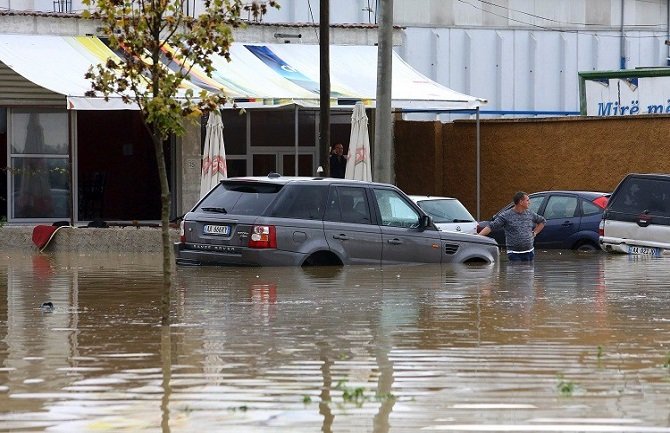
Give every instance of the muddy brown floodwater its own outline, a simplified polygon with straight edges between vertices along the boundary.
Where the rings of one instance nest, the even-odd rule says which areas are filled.
[[[533,266],[503,263],[487,266],[420,265],[392,267],[280,268],[181,267],[176,270],[170,327],[160,327],[160,257],[156,255],[104,255],[0,253],[0,432],[414,432],[419,431],[628,432],[670,432],[670,259],[637,259],[600,253],[582,254],[540,251]],[[53,302],[52,313],[41,308],[43,302]]]

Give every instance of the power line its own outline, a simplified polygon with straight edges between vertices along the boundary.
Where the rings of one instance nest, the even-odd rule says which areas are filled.
[[[308,8],[311,19],[311,22],[314,28],[314,32],[315,32],[317,43],[320,43],[319,33],[317,29],[316,23],[313,12],[311,2],[311,0],[308,0]]]

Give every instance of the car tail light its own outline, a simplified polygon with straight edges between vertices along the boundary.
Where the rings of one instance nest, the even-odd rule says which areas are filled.
[[[599,236],[604,236],[604,220],[601,220],[599,224],[599,228],[598,230]]]
[[[602,196],[593,200],[592,203],[601,208],[601,209],[605,209],[608,203],[609,198],[606,196]]]
[[[249,240],[248,247],[251,248],[277,248],[276,237],[276,230],[275,226],[271,225],[259,225],[257,226],[253,226]]]
[[[180,222],[180,226],[179,237],[180,243],[184,243],[186,242],[184,225],[184,221],[183,220]]]

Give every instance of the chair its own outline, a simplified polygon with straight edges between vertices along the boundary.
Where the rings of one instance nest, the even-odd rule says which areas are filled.
[[[354,210],[362,215],[367,215],[368,211],[367,210],[366,205],[364,201],[360,201],[354,205]]]
[[[367,216],[367,211],[363,210],[362,205],[364,208],[365,202],[360,202],[354,205],[354,197],[347,195],[340,195],[340,204],[342,219],[344,222],[348,222],[360,224],[369,224],[369,219]]]
[[[93,172],[84,176],[79,186],[79,220],[92,220],[96,218],[103,218],[104,202],[104,196],[106,180],[106,173],[102,172]]]

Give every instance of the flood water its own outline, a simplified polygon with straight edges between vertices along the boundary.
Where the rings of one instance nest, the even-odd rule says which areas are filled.
[[[432,266],[317,268],[248,268],[178,267],[169,328],[160,326],[160,257],[151,255],[0,254],[0,432],[408,432],[425,431],[670,432],[670,260],[565,252],[540,252],[532,266],[503,262],[489,266]],[[40,308],[47,300],[55,306],[51,313]]]

